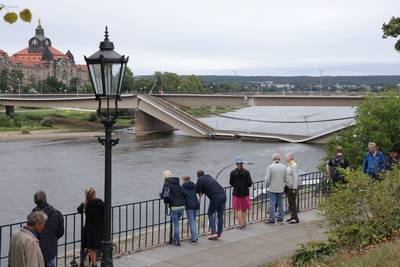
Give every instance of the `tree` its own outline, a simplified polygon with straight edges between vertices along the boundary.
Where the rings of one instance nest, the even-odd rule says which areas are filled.
[[[69,84],[69,90],[73,92],[77,92],[76,91],[79,85],[79,78],[77,77],[73,77],[75,78],[71,78]]]
[[[3,12],[1,11],[6,10],[6,12],[4,16],[3,17],[4,21],[5,21],[11,24],[16,22],[19,19],[25,22],[30,22],[32,18],[32,14],[30,10],[26,8],[20,11],[19,14],[11,10],[16,8],[17,7],[10,6],[3,3],[0,3],[0,12]]]
[[[130,92],[134,90],[134,80],[133,73],[129,67],[126,67],[125,75],[124,78],[122,82],[122,86],[121,90],[123,91]]]
[[[19,89],[22,84],[24,77],[24,75],[22,71],[20,70],[11,70],[10,74],[9,75],[10,87],[14,90],[15,90]]]
[[[203,82],[201,79],[194,75],[191,75],[187,78],[182,80],[180,86],[180,92],[185,93],[205,93],[208,91]]]
[[[393,37],[394,38],[398,38],[400,35],[400,17],[392,17],[388,24],[384,23],[382,27],[383,33],[383,38]],[[400,39],[396,42],[395,46],[395,50],[398,52],[400,52]]]
[[[5,91],[9,90],[9,70],[7,69],[2,69],[0,73],[0,90],[1,92],[5,92]]]
[[[58,80],[57,79],[56,77],[52,76],[48,77],[43,81],[43,88],[44,92],[49,93],[59,93],[64,89],[66,88],[65,84]]]
[[[365,153],[368,142],[373,142],[377,143],[379,149],[385,152],[389,151],[392,147],[400,144],[399,136],[400,128],[400,97],[393,92],[387,92],[380,95],[368,95],[358,107],[356,113],[356,125],[352,128],[346,130],[336,136],[327,143],[326,150],[328,157],[334,154],[336,146],[341,146],[345,149],[347,157],[352,164],[358,166],[362,162],[363,154]]]

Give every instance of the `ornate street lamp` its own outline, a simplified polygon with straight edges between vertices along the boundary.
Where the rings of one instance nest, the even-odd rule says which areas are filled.
[[[95,96],[98,103],[97,113],[105,129],[105,138],[99,138],[99,142],[105,147],[105,184],[104,188],[105,216],[104,233],[102,245],[102,256],[101,267],[113,267],[112,253],[113,249],[111,218],[112,176],[111,167],[111,157],[112,147],[118,143],[118,139],[112,139],[112,128],[118,115],[118,101],[120,101],[121,87],[126,67],[129,57],[122,56],[114,51],[114,44],[109,39],[108,30],[106,26],[105,33],[105,37],[104,41],[100,43],[100,49],[90,57],[85,57],[94,91]]]

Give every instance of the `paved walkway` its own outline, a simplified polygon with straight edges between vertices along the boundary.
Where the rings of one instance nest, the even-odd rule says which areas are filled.
[[[134,253],[128,256],[123,256],[114,262],[114,267],[128,267],[155,266],[159,267],[184,266],[200,266],[204,267],[223,266],[258,266],[285,256],[292,254],[298,245],[313,240],[320,240],[325,238],[323,234],[324,230],[318,225],[316,211],[310,210],[299,214],[301,223],[292,225],[287,224],[270,226],[263,223],[249,224],[246,230],[237,230],[239,229],[228,230],[223,233],[223,240],[215,241],[208,241],[205,236],[200,238],[200,245],[193,245],[183,241],[182,247],[176,247],[169,245]]]

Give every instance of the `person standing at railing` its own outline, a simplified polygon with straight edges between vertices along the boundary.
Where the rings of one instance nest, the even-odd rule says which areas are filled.
[[[280,163],[280,156],[277,152],[272,155],[273,163],[267,168],[267,172],[265,178],[265,185],[268,190],[269,202],[269,219],[264,223],[269,224],[275,224],[275,216],[276,206],[278,209],[278,216],[277,220],[278,224],[283,224],[284,213],[283,206],[283,195],[285,184],[289,184],[287,174],[287,170],[286,166]]]
[[[183,184],[182,185],[182,191],[185,201],[186,212],[191,236],[190,242],[193,244],[198,244],[197,224],[196,220],[200,206],[199,201],[197,197],[195,188],[195,184],[191,181],[189,176],[184,176],[186,177],[182,177]]]
[[[97,267],[97,252],[101,250],[102,246],[102,241],[104,233],[104,215],[105,211],[104,204],[103,200],[96,197],[96,192],[94,188],[89,188],[85,190],[85,202],[80,205],[77,210],[80,214],[85,214],[86,218],[85,224],[83,230],[82,242],[82,246],[88,250],[90,261],[92,267]]]
[[[199,195],[200,199],[203,194],[204,194],[209,198],[210,202],[207,214],[208,215],[209,225],[211,232],[207,239],[211,240],[222,240],[222,235],[224,223],[224,216],[226,200],[227,200],[225,191],[223,187],[217,182],[217,180],[210,176],[205,174],[203,170],[198,170],[197,175],[198,179],[196,185],[196,191]],[[217,212],[218,225],[216,228],[216,223],[214,215]]]
[[[41,211],[37,211],[30,214],[27,219],[27,225],[19,230],[12,234],[10,241],[9,248],[9,267],[45,267],[43,256],[41,251],[38,238],[38,234],[42,232],[45,226],[47,219],[47,215]]]
[[[168,170],[163,172],[164,185],[160,194],[161,198],[163,199],[165,204],[169,205],[170,211],[170,215],[173,225],[173,244],[176,246],[180,246],[180,236],[179,219],[183,216],[183,212],[185,208],[185,201],[180,184],[180,181],[178,177],[174,177],[172,172]]]
[[[34,202],[36,205],[32,212],[38,211],[42,211],[46,214],[48,218],[46,223],[45,228],[38,236],[39,241],[40,245],[43,255],[46,267],[56,267],[56,258],[58,245],[58,241],[64,234],[64,220],[63,216],[60,211],[59,211],[47,203],[47,198],[45,192],[39,191],[34,194]]]
[[[236,212],[236,216],[239,223],[240,229],[244,229],[246,226],[247,211],[250,209],[250,204],[249,189],[252,185],[252,181],[251,177],[250,172],[243,167],[244,162],[241,157],[237,156],[235,159],[236,167],[230,174],[230,184],[233,188],[232,199],[232,204],[233,208]]]
[[[369,175],[372,179],[373,180],[380,180],[385,169],[385,158],[383,153],[377,150],[377,146],[375,142],[370,142],[368,145],[368,152],[365,154],[363,162],[363,172]]]
[[[285,155],[285,158],[288,164],[287,171],[287,185],[285,188],[285,192],[288,199],[289,204],[289,208],[291,212],[291,217],[286,221],[290,224],[294,224],[299,223],[298,212],[298,206],[297,199],[299,187],[301,183],[301,180],[299,176],[298,170],[298,166],[294,159],[293,153],[290,152]]]
[[[345,183],[345,178],[343,174],[344,173],[341,173],[340,169],[346,169],[350,168],[350,164],[348,160],[345,158],[344,153],[343,147],[339,146],[336,149],[335,157],[328,161],[326,168],[327,177],[332,181],[334,187],[338,183]]]

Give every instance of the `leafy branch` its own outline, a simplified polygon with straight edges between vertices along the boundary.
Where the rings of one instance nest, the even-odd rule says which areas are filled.
[[[18,14],[12,10],[16,9],[18,7],[1,4],[0,2],[0,12],[2,12],[4,10],[6,12],[3,17],[4,21],[9,22],[7,23],[12,24],[14,23],[19,19],[25,22],[30,22],[32,18],[32,14],[30,10],[26,8],[18,12],[20,13]]]
[[[382,27],[383,33],[383,38],[393,37],[394,38],[398,38],[400,35],[400,17],[392,17],[388,23],[384,23]],[[395,46],[395,50],[399,52],[400,52],[400,39],[396,42]]]

